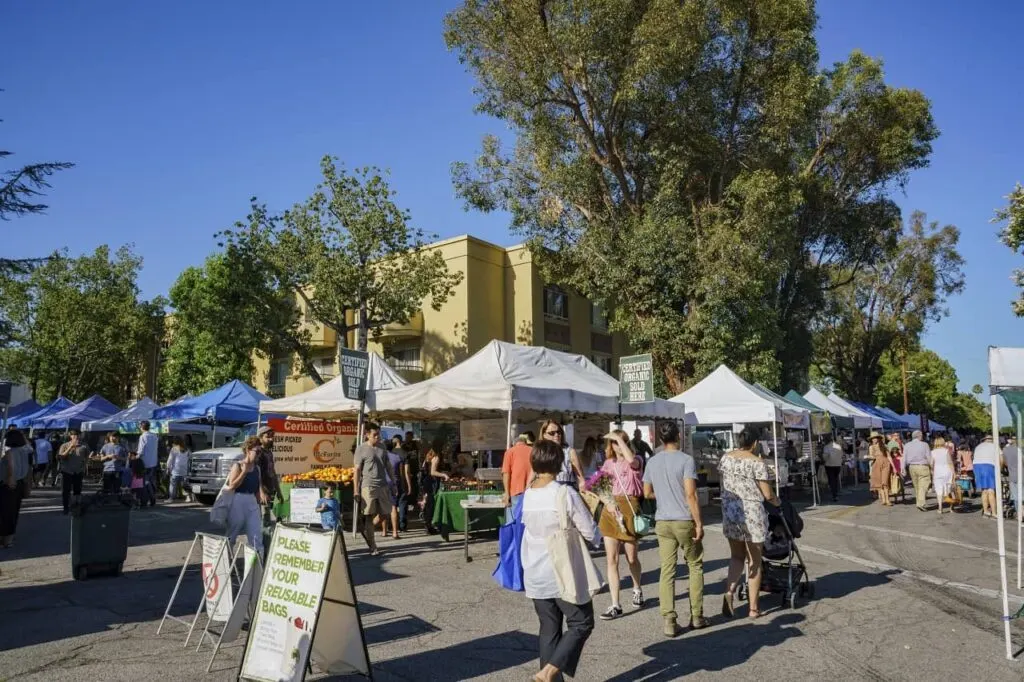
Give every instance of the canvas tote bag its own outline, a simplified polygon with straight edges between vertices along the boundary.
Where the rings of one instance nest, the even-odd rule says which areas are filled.
[[[549,557],[552,563],[561,599],[569,603],[580,605],[590,602],[592,598],[606,583],[598,571],[591,558],[584,539],[577,528],[572,524],[568,509],[568,494],[566,486],[560,485],[556,495],[556,506],[559,516],[559,530],[551,534],[546,540]]]

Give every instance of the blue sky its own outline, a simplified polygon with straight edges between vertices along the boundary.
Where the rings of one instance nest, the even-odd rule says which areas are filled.
[[[200,262],[215,246],[212,234],[244,216],[251,194],[281,209],[308,195],[317,179],[318,158],[332,152],[352,166],[373,164],[392,169],[392,184],[419,227],[443,237],[469,233],[500,243],[512,243],[503,217],[464,212],[450,185],[450,162],[473,159],[483,133],[502,132],[500,124],[473,114],[472,80],[443,45],[440,22],[453,1],[252,3],[239,1],[158,3],[106,0],[101,3],[5,3],[0,24],[0,88],[0,146],[16,151],[15,161],[70,160],[79,165],[55,178],[49,214],[5,224],[4,255],[31,256],[66,246],[75,254],[101,243],[134,243],[147,260],[140,284],[148,297],[165,292],[183,267]],[[1013,317],[1009,302],[1017,295],[1009,274],[1024,261],[999,244],[989,218],[1016,181],[1024,181],[1024,142],[1020,127],[1024,102],[1018,43],[1024,4],[1003,0],[975,4],[869,0],[825,0],[819,3],[821,61],[831,64],[856,48],[884,59],[891,84],[918,88],[931,98],[940,130],[930,168],[914,174],[900,202],[906,212],[922,209],[934,220],[960,226],[967,279],[966,292],[950,302],[950,317],[930,329],[925,343],[955,364],[963,387],[987,382],[985,359],[987,345],[1023,345],[1024,322]]]

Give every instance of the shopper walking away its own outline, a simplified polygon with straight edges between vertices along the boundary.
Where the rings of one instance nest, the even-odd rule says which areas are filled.
[[[870,487],[872,491],[877,492],[879,503],[884,506],[892,506],[890,495],[891,476],[893,472],[893,465],[891,456],[884,442],[884,437],[879,433],[872,433],[870,439],[869,457],[871,461],[870,476]]]
[[[926,512],[927,492],[931,484],[931,451],[923,440],[923,434],[919,429],[912,433],[912,440],[904,448],[903,463],[913,484],[914,488],[917,509]]]
[[[103,492],[116,495],[120,492],[123,470],[128,461],[128,452],[121,444],[118,432],[111,432],[107,438],[107,442],[102,447],[99,454],[99,458],[102,463],[102,478]]]
[[[433,525],[433,518],[436,495],[439,489],[440,482],[449,480],[449,476],[440,470],[442,458],[441,454],[443,445],[440,441],[435,441],[424,457],[423,465],[420,478],[420,486],[423,496],[423,511],[425,524],[428,534],[435,534],[439,532]]]
[[[392,502],[392,507],[390,515],[393,539],[399,539],[400,508],[404,505],[405,492],[407,488],[404,455],[402,451],[400,437],[397,443],[392,439],[386,454],[389,465],[389,472],[393,477],[388,484]],[[386,518],[384,518],[383,529],[383,534],[387,536],[387,529]]]
[[[604,436],[607,443],[605,463],[602,468],[612,479],[612,492],[617,508],[602,514],[600,529],[603,536],[607,560],[608,582],[611,605],[600,617],[604,620],[610,620],[621,616],[619,560],[620,552],[625,554],[633,585],[632,603],[635,608],[642,608],[645,602],[641,584],[642,571],[638,551],[634,520],[643,490],[641,475],[642,460],[633,453],[624,431],[616,430]]]
[[[58,460],[62,483],[62,496],[63,512],[66,516],[69,512],[73,494],[76,503],[81,495],[86,462],[89,456],[89,448],[81,443],[78,431],[72,430],[69,434],[69,440],[63,444],[58,452]]]
[[[1016,438],[1011,437],[1008,442],[1007,446],[1003,449],[1002,457],[1007,470],[1011,496],[1015,504],[1015,515],[1019,510],[1020,502],[1017,498],[1018,468],[1018,446]]]
[[[645,464],[654,454],[654,452],[650,445],[643,439],[641,430],[638,428],[633,431],[633,437],[631,441],[631,445],[637,456],[642,457]]]
[[[541,439],[557,443],[563,449],[563,464],[556,480],[560,483],[566,484],[578,489],[579,483],[582,478],[583,474],[576,451],[566,441],[564,430],[561,424],[553,420],[547,420],[541,424]]]
[[[657,500],[655,532],[657,536],[661,563],[659,593],[659,603],[664,633],[668,638],[678,635],[677,614],[675,607],[675,583],[678,553],[681,549],[688,567],[690,611],[689,625],[693,629],[702,629],[709,624],[703,613],[703,591],[704,585],[702,540],[704,533],[697,493],[696,465],[692,456],[680,450],[678,425],[673,420],[659,423],[659,439],[663,447],[648,463],[643,476],[644,498]]]
[[[756,455],[759,436],[755,428],[747,425],[738,436],[738,448],[720,458],[719,467],[721,478],[722,530],[730,545],[730,560],[723,603],[723,616],[734,617],[733,598],[746,562],[747,571],[750,618],[760,617],[759,602],[763,545],[768,532],[768,520],[764,502],[777,506],[781,504],[774,491],[767,463]]]
[[[952,492],[952,487],[954,483],[953,464],[944,438],[940,437],[935,439],[933,448],[931,452],[932,468],[932,480],[938,502],[938,514],[943,514],[943,499]]]
[[[561,514],[567,513],[569,521],[587,541],[596,545],[600,536],[588,509],[576,491],[569,486],[560,485],[555,481],[563,466],[564,452],[558,443],[541,440],[534,446],[531,456],[531,467],[537,478],[523,495],[523,515],[524,532],[521,549],[525,595],[532,599],[539,621],[539,659],[540,671],[532,680],[547,682],[560,679],[562,674],[575,676],[582,650],[594,627],[594,610],[592,600],[580,605],[562,600],[552,558],[548,549],[547,539],[561,528]],[[582,559],[590,562],[589,555]],[[564,621],[567,630],[561,629]]]
[[[254,436],[246,439],[243,448],[243,459],[234,463],[224,488],[235,492],[228,511],[227,525],[228,545],[233,550],[239,535],[244,533],[248,544],[262,556],[263,552],[263,531],[260,505],[267,503],[260,479],[261,475],[258,463],[260,451],[260,440]]]
[[[973,466],[973,454],[971,450],[970,443],[965,439],[960,444],[957,453],[957,463],[959,474],[967,476],[970,480],[970,489],[972,497],[977,491],[974,475]]]
[[[180,498],[189,472],[191,453],[181,437],[175,437],[172,442],[172,446],[167,463],[167,467],[170,478],[168,498],[172,501]],[[191,498],[191,494],[187,493],[187,497]]]
[[[159,439],[157,435],[150,432],[151,425],[149,421],[143,419],[140,423],[141,434],[136,448],[145,468],[145,486],[148,492],[149,506],[156,506],[157,488],[159,477]]]
[[[512,508],[518,503],[525,491],[533,473],[530,462],[534,439],[534,434],[529,430],[520,435],[516,442],[504,452],[502,463],[503,501],[506,508],[506,523],[511,520]]]
[[[834,435],[830,437],[824,449],[823,456],[825,470],[831,495],[832,502],[838,502],[839,489],[841,469],[844,455],[842,447],[837,443]]]
[[[33,474],[33,483],[38,486],[45,484],[47,477],[53,466],[52,457],[53,448],[49,441],[45,438],[41,436],[35,440],[35,464]]]
[[[340,522],[341,516],[339,503],[335,496],[336,491],[336,487],[333,483],[328,483],[323,490],[323,497],[317,503],[315,511],[321,515],[321,526],[326,530],[336,530]]]
[[[379,555],[375,540],[374,526],[381,518],[390,514],[392,505],[388,485],[390,465],[384,450],[380,446],[380,431],[376,424],[369,422],[364,425],[365,441],[354,452],[354,489],[360,496],[357,498],[359,513],[363,518],[363,535],[370,549],[371,556]]]
[[[11,547],[14,542],[22,502],[31,484],[33,471],[31,461],[32,449],[21,430],[14,429],[4,433],[3,451],[0,455],[0,547]]]
[[[1000,454],[991,436],[985,436],[984,440],[975,449],[973,456],[973,467],[977,488],[981,491],[982,511],[983,517],[996,519],[996,466],[999,466]]]

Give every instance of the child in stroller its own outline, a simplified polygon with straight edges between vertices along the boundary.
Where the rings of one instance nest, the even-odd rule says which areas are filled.
[[[813,598],[814,588],[795,541],[802,534],[803,522],[790,502],[783,500],[780,507],[764,504],[768,512],[769,533],[764,545],[762,555],[762,576],[761,591],[774,594],[780,594],[783,607],[788,603],[791,608],[796,608],[797,597]],[[739,599],[746,599],[748,595],[746,584],[742,584],[739,591]]]

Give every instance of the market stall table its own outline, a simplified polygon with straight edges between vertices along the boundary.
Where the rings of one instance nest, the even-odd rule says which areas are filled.
[[[297,486],[293,483],[281,483],[280,486],[283,501],[275,501],[273,505],[273,512],[276,518],[283,519],[288,519],[290,514],[290,500],[291,490]],[[350,513],[353,505],[352,485],[346,485],[334,484],[339,488],[336,492],[336,496],[339,501],[342,514]]]
[[[488,495],[489,500],[485,501],[480,501],[476,499],[464,499],[459,503],[463,510],[464,534],[464,554],[466,562],[470,562],[472,560],[469,554],[469,538],[471,530],[470,510],[500,510],[502,517],[506,508],[504,503],[500,496]]]
[[[442,538],[448,542],[450,533],[455,532],[466,532],[465,522],[466,514],[461,508],[461,502],[472,497],[477,497],[482,493],[473,489],[468,491],[451,491],[439,492],[436,496],[432,523],[439,531]],[[500,509],[489,509],[479,514],[474,520],[475,530],[497,530],[504,520],[504,506]]]

